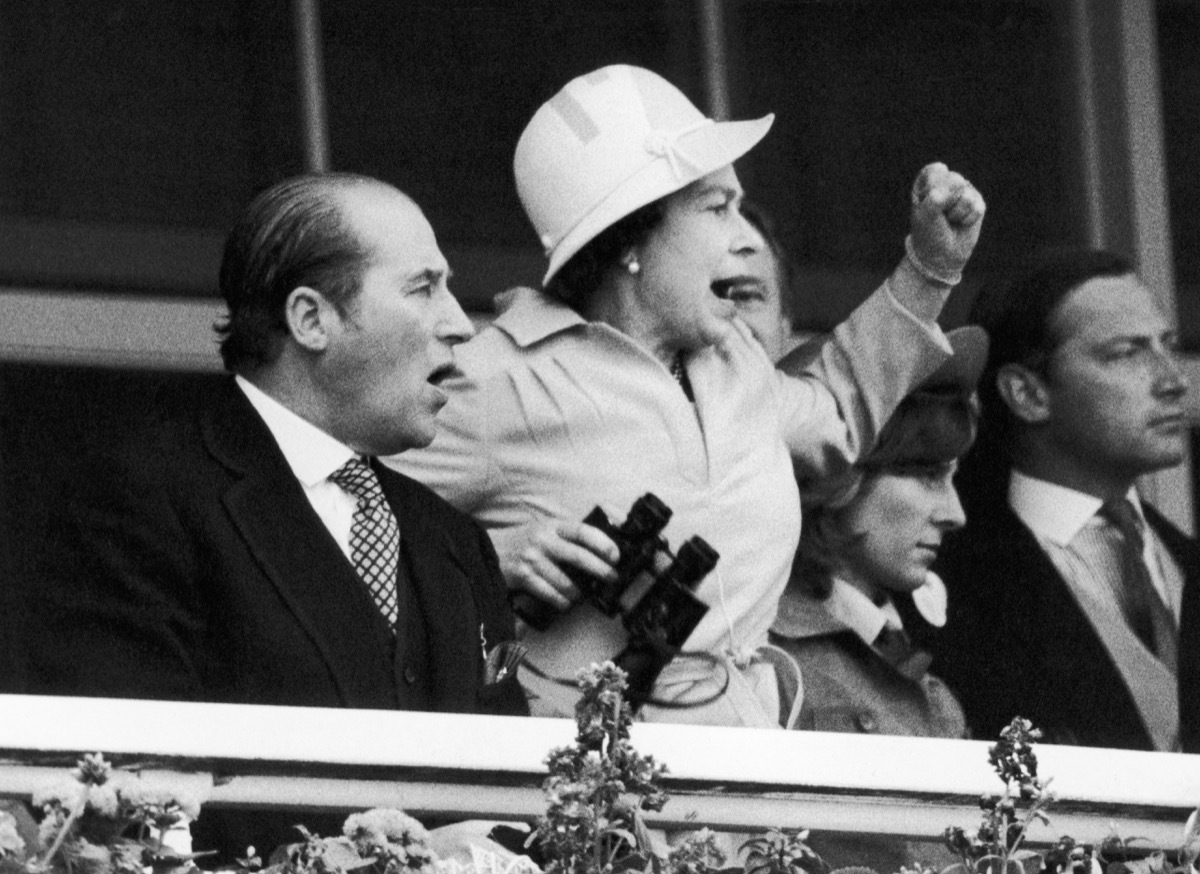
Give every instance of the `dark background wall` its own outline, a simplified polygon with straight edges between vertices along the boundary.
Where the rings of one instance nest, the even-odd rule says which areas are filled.
[[[989,220],[970,273],[977,281],[1039,243],[1081,240],[1081,183],[1072,152],[1072,115],[1060,3],[1035,0],[909,0],[904,2],[742,0],[725,4],[733,115],[778,114],[774,132],[738,165],[747,189],[774,212],[809,279],[800,308],[811,327],[829,327],[849,310],[898,257],[905,226],[907,185],[920,165],[937,158],[967,173],[989,199]],[[221,234],[254,191],[303,168],[290,3],[284,0],[45,0],[36,4],[8,4],[0,15],[0,283],[210,295]],[[690,0],[564,0],[396,2],[389,0],[321,3],[333,167],[378,175],[410,192],[425,207],[448,253],[462,253],[458,289],[473,307],[484,310],[494,289],[486,253],[501,253],[532,281],[541,257],[512,189],[510,155],[531,112],[569,78],[606,63],[630,62],[655,68],[703,105],[703,60],[696,4]],[[1164,77],[1168,127],[1195,129],[1197,3],[1160,3],[1164,62],[1181,71]],[[1185,205],[1197,178],[1195,152],[1182,135],[1171,140],[1172,194]],[[1184,241],[1179,262],[1193,282],[1198,245]],[[1182,211],[1179,226],[1194,231],[1190,210]],[[194,258],[176,257],[190,243]]]

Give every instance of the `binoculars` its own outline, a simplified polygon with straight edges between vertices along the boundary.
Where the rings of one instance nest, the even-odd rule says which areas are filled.
[[[672,512],[658,497],[648,492],[635,502],[622,525],[614,525],[601,508],[595,507],[582,521],[603,531],[618,546],[619,558],[615,566],[616,579],[610,582],[577,572],[569,575],[586,599],[607,617],[619,615],[629,635],[627,645],[612,661],[628,674],[628,697],[634,708],[647,701],[660,670],[676,655],[709,608],[695,596],[694,589],[716,565],[720,555],[698,535],[686,540],[674,555],[662,535]],[[522,591],[513,595],[513,611],[532,627],[545,631],[559,614],[552,606]]]

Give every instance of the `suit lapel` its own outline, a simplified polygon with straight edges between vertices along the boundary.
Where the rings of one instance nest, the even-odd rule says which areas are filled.
[[[240,476],[224,495],[224,502],[236,530],[244,539],[265,576],[324,659],[344,706],[377,707],[396,698],[389,659],[390,633],[364,586],[313,509],[265,424],[232,381],[213,415],[203,423],[205,439],[214,457]]]
[[[469,565],[460,554],[461,546],[441,527],[431,523],[427,493],[393,471],[375,463],[385,495],[396,511],[401,533],[402,558],[406,561],[413,597],[423,614],[429,643],[430,693],[434,710],[457,712],[474,710],[475,679],[463,673],[476,671],[481,658],[480,619],[469,577]]]
[[[1193,753],[1200,752],[1200,697],[1194,693],[1200,686],[1200,546],[1177,529],[1150,505],[1142,504],[1149,523],[1178,564],[1184,578],[1183,596],[1180,623],[1178,671],[1181,746],[1184,752]]]
[[[1135,703],[1123,678],[1104,643],[1076,600],[1069,587],[1033,535],[1006,505],[1003,522],[1011,527],[1012,545],[1003,553],[1017,557],[1019,578],[1028,598],[1018,597],[1006,615],[1032,617],[1028,639],[1022,643],[1043,652],[1044,681],[1060,688],[1049,695],[1067,696],[1066,689],[1076,690],[1090,701],[1096,690],[1103,690],[1105,719],[1125,724],[1122,734],[1136,733],[1147,750],[1152,748]]]

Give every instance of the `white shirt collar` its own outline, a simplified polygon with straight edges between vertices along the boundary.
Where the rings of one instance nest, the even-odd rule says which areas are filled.
[[[1015,514],[1036,536],[1065,547],[1095,516],[1104,502],[1098,497],[1027,475],[1013,469],[1009,482],[1008,501]],[[1127,496],[1141,517],[1142,511],[1135,488],[1131,488]]]
[[[902,628],[902,623],[895,607],[890,598],[881,606],[876,604],[865,594],[849,583],[834,576],[830,594],[826,602],[827,609],[832,617],[858,636],[866,645],[872,645],[884,627]]]
[[[832,577],[830,595],[825,599],[818,599],[791,584],[780,599],[772,631],[784,637],[801,639],[850,630],[871,646],[885,625],[898,629],[903,629],[902,619],[891,597],[880,607],[858,589],[839,577]],[[934,627],[941,628],[946,623],[947,593],[945,585],[937,575],[929,570],[924,584],[912,593],[914,604],[924,620]]]
[[[357,456],[355,452],[316,426],[301,417],[239,375],[234,380],[268,427],[297,479],[305,486],[311,487],[325,480],[351,458]]]

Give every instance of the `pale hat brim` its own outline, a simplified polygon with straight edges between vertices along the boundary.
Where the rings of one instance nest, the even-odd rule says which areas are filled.
[[[647,154],[646,162],[578,220],[561,238],[551,244],[547,269],[542,285],[547,284],[567,261],[604,230],[644,206],[679,190],[713,172],[733,163],[761,141],[773,124],[774,114],[753,120],[720,122],[704,125],[680,136],[675,143],[677,159],[674,163],[664,155]]]

